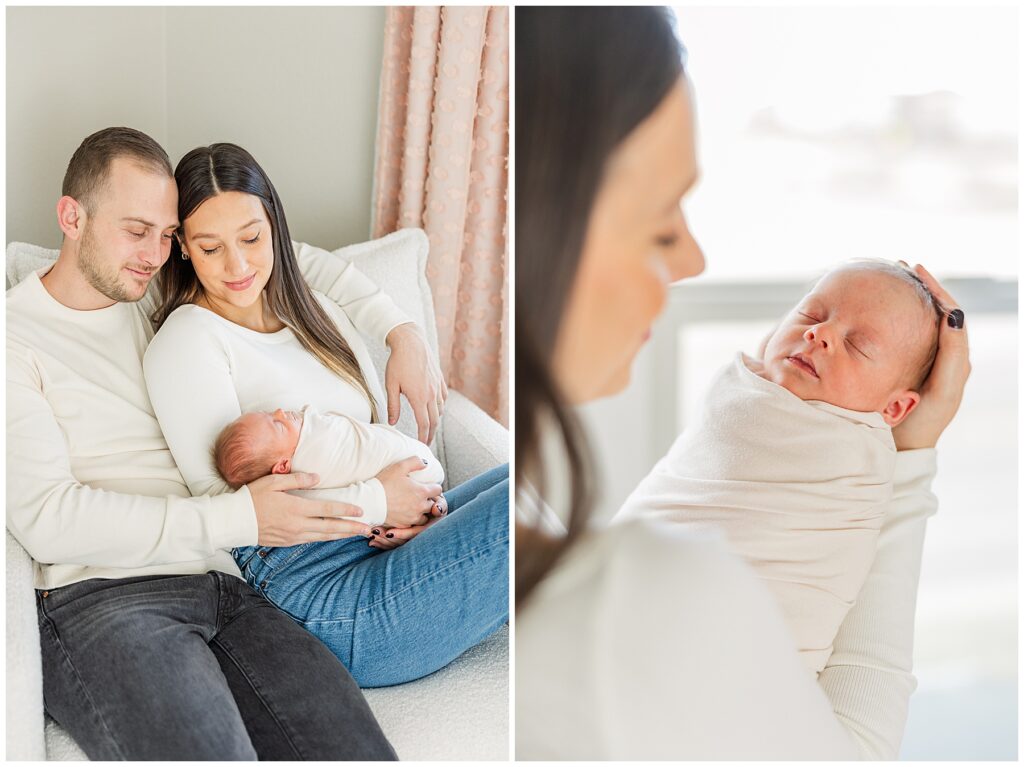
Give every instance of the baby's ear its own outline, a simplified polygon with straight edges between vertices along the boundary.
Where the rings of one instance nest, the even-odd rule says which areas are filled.
[[[290,459],[282,459],[276,462],[272,468],[272,474],[288,474],[291,470]]]
[[[903,390],[895,393],[882,413],[885,422],[891,427],[895,427],[901,423],[916,407],[920,400],[920,394],[911,390]]]

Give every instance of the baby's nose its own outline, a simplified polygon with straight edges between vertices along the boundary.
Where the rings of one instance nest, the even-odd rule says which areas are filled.
[[[809,342],[820,345],[824,348],[829,348],[830,342],[827,333],[822,326],[818,325],[810,328],[804,333],[804,338]]]

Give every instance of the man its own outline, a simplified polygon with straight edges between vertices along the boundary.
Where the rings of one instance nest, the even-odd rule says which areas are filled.
[[[370,533],[354,506],[301,499],[285,492],[315,485],[313,475],[276,475],[218,497],[191,498],[167,448],[147,396],[141,365],[145,348],[152,336],[153,278],[167,258],[177,222],[177,192],[168,156],[149,136],[127,128],[109,128],[87,137],[71,159],[56,214],[65,237],[56,264],[7,291],[8,528],[35,560],[46,709],[93,759],[394,759],[394,754],[347,671],[321,643],[245,585],[229,550],[242,545],[284,546]],[[367,278],[331,255],[304,245],[297,254],[312,285],[343,305],[363,333],[386,340],[392,351],[386,374],[390,420],[397,419],[401,391],[413,406],[422,439],[431,438],[446,392],[418,331]],[[407,473],[422,466],[418,458],[388,468],[379,476],[392,511],[407,524],[422,518],[440,488],[413,482]]]

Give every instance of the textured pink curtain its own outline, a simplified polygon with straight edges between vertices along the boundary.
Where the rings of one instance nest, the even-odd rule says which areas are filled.
[[[449,386],[460,391],[505,425],[508,421],[508,309],[506,219],[508,180],[509,60],[508,7],[392,7],[387,9],[377,143],[374,212],[374,237],[405,227],[423,227],[430,239],[427,275],[434,297],[441,362]]]

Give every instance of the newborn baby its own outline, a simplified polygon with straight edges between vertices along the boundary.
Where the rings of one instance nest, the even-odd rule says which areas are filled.
[[[375,512],[366,506],[379,506],[379,518],[383,518],[387,500],[379,482],[369,483],[383,468],[417,454],[423,460],[424,468],[409,475],[415,480],[440,483],[444,476],[442,467],[428,447],[387,425],[366,423],[340,413],[320,413],[309,406],[300,411],[251,412],[244,414],[224,428],[217,439],[213,450],[216,467],[229,485],[235,489],[270,473],[310,472],[320,475],[319,489],[343,487],[359,482],[368,482],[367,493],[362,494],[364,512],[368,515]],[[442,497],[437,502],[440,511],[446,511]]]
[[[911,271],[887,262],[857,261],[827,273],[774,330],[764,346],[760,361],[740,354],[715,377],[698,416],[627,500],[617,519],[646,515],[723,531],[732,548],[747,559],[777,597],[805,661],[816,674],[825,666],[839,627],[856,598],[871,565],[882,514],[891,495],[896,450],[891,431],[915,409],[935,356],[942,310],[920,280]]]

